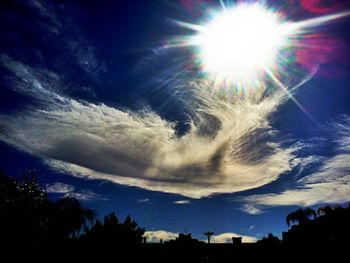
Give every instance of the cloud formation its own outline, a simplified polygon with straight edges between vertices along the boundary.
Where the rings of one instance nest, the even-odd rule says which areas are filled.
[[[74,18],[79,15],[74,8],[56,10],[53,5],[34,0],[27,3],[40,13],[42,18],[35,21],[31,34],[37,35],[47,31],[50,37],[47,44],[52,43],[54,51],[63,51],[67,54],[65,60],[60,57],[60,53],[56,53],[55,59],[46,65],[39,59],[35,65],[29,65],[16,60],[7,55],[0,56],[0,64],[6,71],[7,87],[27,97],[33,104],[12,114],[0,114],[0,140],[44,160],[51,168],[61,172],[90,179],[106,180],[120,184],[140,187],[145,189],[177,194],[193,198],[199,198],[219,193],[231,193],[255,188],[271,183],[290,171],[305,160],[296,157],[295,152],[301,148],[300,144],[284,146],[275,138],[278,133],[269,123],[269,118],[288,97],[284,91],[275,87],[262,87],[249,94],[241,95],[230,90],[215,90],[212,82],[183,74],[173,74],[172,64],[166,77],[177,76],[163,81],[185,107],[189,116],[186,124],[190,127],[186,134],[177,135],[178,123],[162,118],[160,114],[146,107],[139,111],[117,108],[101,103],[75,99],[71,95],[77,91],[87,91],[93,95],[92,87],[67,85],[66,76],[79,71],[92,78],[94,83],[100,83],[97,73],[105,70],[105,65],[99,61],[94,48],[83,39],[60,38],[60,32],[65,28],[76,24]],[[241,208],[248,213],[259,213],[258,208],[249,205]],[[315,71],[297,84],[290,84],[291,91],[310,79]],[[155,53],[154,59],[160,54],[170,52],[165,47]],[[188,202],[179,200],[178,205]],[[80,30],[72,27],[73,32]],[[60,18],[65,17],[64,23]]]
[[[263,211],[254,206],[250,204],[244,204],[241,208],[241,210],[245,213],[253,215],[258,215],[262,213],[263,213]]]
[[[92,191],[88,189],[84,189],[79,191],[76,191],[73,185],[71,185],[59,182],[54,182],[56,183],[46,185],[46,189],[47,193],[63,194],[64,197],[70,196],[75,198],[81,201],[98,201],[107,200],[107,199],[98,194],[97,194]]]
[[[194,198],[198,198],[216,193],[230,193],[255,188],[269,183],[279,178],[282,174],[291,170],[296,164],[294,158],[295,147],[283,148],[273,138],[277,132],[269,126],[268,118],[286,98],[281,91],[265,98],[263,92],[258,96],[232,102],[226,97],[213,93],[207,83],[185,81],[184,84],[191,97],[186,103],[192,115],[189,121],[190,129],[185,135],[177,136],[175,128],[176,124],[160,117],[156,112],[146,109],[138,112],[119,109],[102,104],[96,104],[70,98],[60,92],[60,77],[56,74],[40,68],[32,68],[3,55],[1,64],[12,73],[12,88],[18,92],[33,98],[39,106],[30,108],[13,115],[0,115],[0,139],[20,149],[42,158],[53,168],[66,173],[87,178],[108,180],[119,184],[137,186],[146,189],[178,194]]]
[[[334,157],[323,160],[323,163],[316,172],[314,172],[297,180],[294,187],[290,189],[287,189],[279,193],[271,193],[259,195],[254,195],[243,198],[244,200],[249,203],[244,206],[284,206],[288,205],[311,206],[317,204],[332,204],[348,202],[350,199],[350,122],[350,116],[345,116],[343,121],[331,125],[330,129],[336,137],[333,142],[337,145]]]
[[[73,192],[74,190],[74,186],[71,185],[58,182],[55,182],[55,183],[47,185],[46,186],[46,191],[49,193],[60,193],[64,194]]]
[[[145,203],[149,203],[147,204],[151,203],[151,200],[148,198],[140,198],[142,199],[138,199],[137,202],[138,203],[140,204]]]
[[[174,204],[178,204],[183,205],[190,204],[191,203],[190,200],[177,200],[179,201],[175,201]]]

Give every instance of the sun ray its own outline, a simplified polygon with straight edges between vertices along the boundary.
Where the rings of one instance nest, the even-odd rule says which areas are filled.
[[[207,23],[197,24],[179,21],[173,21],[179,26],[193,31],[192,35],[174,37],[167,45],[169,47],[193,49],[195,55],[192,61],[197,67],[201,73],[202,78],[206,78],[212,82],[213,89],[218,91],[228,89],[240,94],[237,98],[249,99],[259,102],[266,95],[266,89],[275,89],[268,87],[271,82],[289,98],[306,114],[313,119],[310,113],[291,95],[295,87],[283,84],[285,80],[292,80],[301,83],[298,79],[305,79],[305,76],[314,75],[314,69],[319,69],[319,63],[323,62],[322,58],[313,60],[314,64],[302,69],[303,63],[297,60],[297,52],[307,48],[309,52],[317,54],[318,47],[313,44],[310,39],[315,39],[319,45],[325,44],[319,32],[319,27],[323,25],[350,15],[350,10],[297,21],[291,21],[279,10],[269,7],[267,1],[253,2],[241,2],[227,6],[224,1],[220,1],[220,10],[214,10],[208,7],[206,11],[207,17]],[[305,72],[307,70],[313,72]]]
[[[204,27],[203,26],[190,23],[182,21],[176,20],[170,20],[174,23],[179,26],[183,28],[185,28],[195,31],[199,31],[203,30]]]
[[[343,11],[345,12],[341,12],[334,14],[326,15],[314,18],[304,20],[297,22],[284,24],[289,32],[289,30],[293,33],[291,34],[296,34],[302,32],[303,32],[307,29],[312,29],[315,27],[320,26],[324,24],[338,19],[343,18],[350,15],[350,11]]]
[[[227,10],[227,7],[224,1],[225,0],[220,0],[220,5],[223,10]]]
[[[306,114],[310,119],[316,122],[315,119],[307,109],[297,100],[284,84],[268,69],[266,69],[266,71],[269,76],[274,82],[287,96],[290,99],[298,106],[300,110]]]

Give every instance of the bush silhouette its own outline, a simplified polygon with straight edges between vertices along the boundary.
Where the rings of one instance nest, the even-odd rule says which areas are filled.
[[[286,220],[287,225],[290,226],[290,223],[293,222],[297,222],[301,225],[305,224],[310,221],[310,219],[311,215],[314,219],[316,217],[316,213],[313,209],[307,208],[301,208],[287,215]]]
[[[287,232],[283,232],[283,241],[279,240],[276,236],[270,234],[253,245],[242,244],[238,246],[215,244],[209,246],[192,238],[191,234],[180,234],[178,239],[162,244],[143,244],[145,229],[140,227],[129,215],[121,222],[114,212],[104,216],[103,220],[97,219],[95,214],[92,210],[83,208],[78,200],[71,196],[61,198],[54,202],[49,200],[45,188],[40,182],[38,172],[31,170],[22,173],[16,178],[0,173],[0,241],[3,246],[2,251],[7,252],[7,248],[21,249],[25,248],[33,254],[36,261],[40,258],[46,263],[46,258],[41,257],[42,252],[55,253],[57,262],[98,261],[116,254],[120,257],[125,257],[138,260],[151,259],[155,262],[163,262],[165,257],[180,260],[187,258],[195,261],[200,258],[200,262],[220,262],[226,259],[259,259],[270,256],[273,252],[275,256],[285,253],[297,257],[303,253],[314,254],[321,248],[331,255],[343,255],[338,248],[348,244],[348,238],[350,234],[350,207],[326,206],[319,208],[316,213],[312,208],[301,208],[287,215],[286,220],[288,226],[295,222]],[[203,234],[207,236],[209,244],[213,232],[208,231]],[[24,260],[28,260],[28,254],[20,253]],[[317,250],[309,250],[314,246]]]
[[[86,230],[85,234],[81,235],[81,239],[92,242],[96,242],[101,245],[134,245],[142,243],[145,230],[144,228],[140,228],[136,222],[132,220],[130,216],[127,216],[123,223],[120,223],[117,217],[114,212],[105,216],[103,222],[97,220],[91,228]]]
[[[350,206],[346,207],[336,207],[326,206],[318,209],[317,218],[315,211],[307,208],[305,209],[300,209],[292,213],[287,216],[287,223],[289,218],[292,221],[298,221],[299,225],[294,225],[289,231],[283,233],[283,243],[294,245],[311,244],[315,245],[320,244],[326,245],[347,243],[350,232]],[[309,215],[313,215],[313,220],[309,219]]]
[[[7,177],[1,172],[0,177],[0,217],[1,241],[11,244],[35,245],[44,243],[48,241],[57,243],[69,238],[77,236],[82,231],[82,227],[93,220],[95,216],[92,210],[82,208],[78,200],[72,197],[64,197],[52,203],[48,198],[44,186],[40,183],[37,172],[33,170],[23,172],[18,178]]]

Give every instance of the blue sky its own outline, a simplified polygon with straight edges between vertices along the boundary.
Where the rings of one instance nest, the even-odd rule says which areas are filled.
[[[258,102],[250,98],[227,102],[203,82],[204,75],[197,63],[195,48],[171,48],[172,39],[192,33],[177,24],[173,20],[201,24],[211,10],[220,10],[220,1],[99,1],[93,4],[82,1],[46,1],[32,0],[1,3],[0,40],[0,169],[10,175],[16,175],[27,168],[42,171],[41,177],[53,199],[70,194],[81,200],[84,206],[94,209],[101,216],[114,210],[121,219],[129,214],[149,231],[164,230],[170,235],[180,232],[192,232],[197,238],[204,239],[203,232],[209,230],[214,231],[218,241],[224,241],[232,233],[247,236],[247,241],[264,236],[271,232],[278,235],[287,228],[284,217],[299,206],[319,206],[326,203],[335,204],[348,202],[350,195],[350,94],[348,16],[316,27],[313,37],[318,41],[310,47],[301,47],[280,76],[288,84],[295,100],[287,99],[272,87],[269,95],[261,95]],[[283,1],[277,6],[264,1],[271,8],[285,13],[288,20],[297,21],[344,11],[350,8],[348,1],[312,1]],[[234,4],[226,0],[226,6]],[[304,110],[297,106],[296,100]]]

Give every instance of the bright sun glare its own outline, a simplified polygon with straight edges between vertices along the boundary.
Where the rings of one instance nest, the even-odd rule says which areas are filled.
[[[228,79],[236,81],[248,81],[252,78],[268,69],[273,68],[276,62],[278,52],[285,42],[285,33],[279,19],[278,15],[257,4],[242,4],[226,10],[220,13],[210,22],[201,29],[195,38],[196,45],[199,46],[201,63],[204,71],[216,78],[221,79]]]
[[[283,81],[290,79],[291,73],[295,74],[299,67],[303,65],[303,59],[297,56],[299,50],[307,50],[314,53],[318,46],[313,48],[308,39],[318,40],[321,44],[323,39],[318,39],[317,28],[327,23],[350,15],[349,10],[293,22],[282,17],[282,13],[275,10],[267,5],[267,1],[261,1],[253,3],[249,1],[227,6],[224,1],[220,1],[222,9],[218,10],[208,9],[206,13],[210,18],[209,22],[204,24],[195,24],[179,21],[174,21],[181,27],[189,29],[196,34],[175,37],[169,47],[191,47],[196,54],[194,61],[200,64],[201,72],[206,73],[201,79],[215,82],[211,85],[221,91],[226,90],[232,98],[236,96],[244,98],[246,95],[250,98],[259,100],[260,96],[270,87],[282,89],[294,100]],[[315,69],[320,61],[315,59]],[[316,53],[312,55],[317,57]]]

